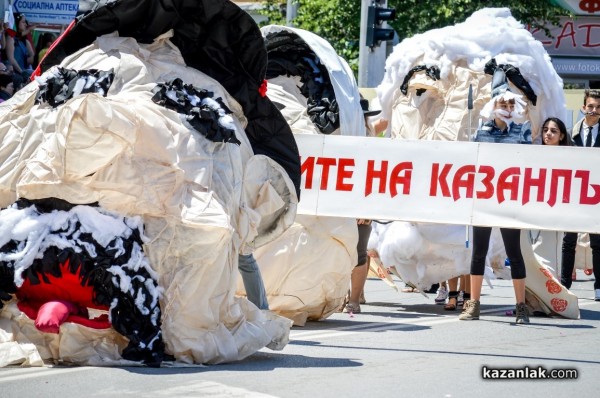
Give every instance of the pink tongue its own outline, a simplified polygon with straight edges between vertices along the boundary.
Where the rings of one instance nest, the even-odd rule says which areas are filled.
[[[78,309],[77,306],[67,301],[61,301],[51,301],[47,302],[40,307],[38,313],[35,323],[36,328],[42,332],[59,334],[60,324],[64,323],[71,313],[77,313]]]

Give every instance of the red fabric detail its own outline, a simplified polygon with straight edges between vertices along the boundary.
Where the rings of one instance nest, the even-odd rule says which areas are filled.
[[[267,80],[265,79],[260,86],[258,90],[258,91],[261,96],[261,97],[265,97],[267,94]]]
[[[562,291],[562,287],[561,286],[557,281],[553,279],[549,279],[546,283],[546,286],[548,293],[553,294],[557,294],[561,292]]]
[[[38,330],[47,333],[59,333],[60,325],[65,322],[70,322],[79,324],[94,329],[107,329],[112,326],[106,313],[96,318],[90,319],[86,315],[87,309],[78,307],[72,303],[61,301],[54,301],[43,304],[32,302],[18,301],[17,306],[27,317],[35,321],[35,325]],[[65,317],[64,311],[65,307],[68,311]],[[65,304],[62,308],[58,304]]]
[[[554,311],[558,313],[563,312],[567,309],[568,305],[568,304],[567,300],[557,298],[553,298],[551,301],[551,305]]]
[[[108,316],[104,315],[94,319],[88,319],[87,307],[102,310],[108,310],[108,306],[96,305],[93,301],[93,286],[81,286],[80,266],[75,274],[69,271],[70,259],[59,265],[62,276],[58,278],[49,274],[45,275],[49,282],[48,284],[41,279],[39,284],[33,285],[26,279],[21,287],[17,290],[16,295],[19,300],[17,304],[19,309],[31,319],[35,321],[35,325],[40,331],[48,333],[59,333],[60,325],[65,322],[72,322],[96,329],[105,329],[111,327]]]
[[[24,301],[18,301],[17,304],[19,310],[23,312],[29,318],[33,320],[37,319],[37,309],[39,308],[39,304],[37,305]]]
[[[81,286],[80,267],[75,274],[70,273],[69,266],[70,262],[68,258],[60,267],[62,276],[58,278],[48,274],[45,275],[50,283],[46,283],[40,278],[40,284],[33,285],[26,279],[21,287],[17,290],[16,295],[19,300],[43,303],[54,300],[69,301],[67,302],[75,303],[79,306],[105,310],[109,307],[97,305],[93,301],[93,286]]]

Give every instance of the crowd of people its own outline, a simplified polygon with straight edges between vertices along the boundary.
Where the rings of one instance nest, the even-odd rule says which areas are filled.
[[[33,72],[49,48],[56,39],[56,35],[51,32],[42,32],[35,35],[35,25],[29,24],[24,14],[16,13],[14,16],[15,24],[14,29],[8,23],[4,22],[0,28],[0,103],[10,98],[20,89],[28,83]]]
[[[582,110],[584,117],[575,124],[570,133],[562,120],[556,117],[548,117],[542,125],[538,140],[532,143],[532,134],[529,122],[518,123],[519,118],[523,115],[525,103],[521,100],[520,95],[511,92],[502,70],[497,70],[493,79],[492,98],[486,120],[479,126],[474,141],[479,142],[525,144],[535,144],[563,146],[600,147],[598,136],[600,123],[600,89],[585,89]],[[486,257],[488,250],[491,231],[491,227],[473,226],[473,244],[470,275],[464,275],[440,282],[426,292],[437,292],[436,304],[444,305],[445,310],[461,310],[459,320],[477,320],[480,316],[480,302]],[[529,315],[525,300],[525,287],[526,275],[525,266],[520,246],[520,229],[500,228],[507,255],[507,262],[510,266],[516,301],[515,314],[517,324],[529,323]],[[560,277],[562,285],[569,289],[572,284],[578,233],[573,231],[565,231],[562,243],[562,256]],[[594,300],[600,302],[600,234],[590,234],[590,241],[594,279]],[[360,312],[357,289],[362,289],[362,285],[357,285],[352,281],[350,298],[345,305],[345,312]],[[418,291],[408,284],[404,292]],[[359,242],[359,256],[361,247]]]

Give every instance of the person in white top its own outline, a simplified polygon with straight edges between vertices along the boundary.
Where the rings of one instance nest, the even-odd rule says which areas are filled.
[[[585,90],[583,110],[585,117],[574,125],[571,133],[571,137],[574,145],[584,147],[600,147],[600,139],[598,139],[598,135],[600,123],[600,90]],[[568,289],[571,287],[577,241],[577,232],[566,232],[563,239],[562,250],[561,283]],[[595,280],[594,284],[595,300],[600,302],[600,234],[589,234],[590,238],[590,244],[592,251],[592,263]]]

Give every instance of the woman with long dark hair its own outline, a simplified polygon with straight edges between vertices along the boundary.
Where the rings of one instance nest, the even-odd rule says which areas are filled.
[[[568,146],[572,145],[567,129],[563,121],[558,118],[554,117],[550,117],[544,121],[541,132],[542,140],[542,145],[551,145]]]
[[[24,14],[15,14],[16,34],[13,36],[9,34],[6,39],[6,54],[8,62],[12,65],[15,73],[21,75],[26,82],[33,72],[32,66],[34,53],[31,43],[27,40],[26,31],[27,33],[28,24]]]

